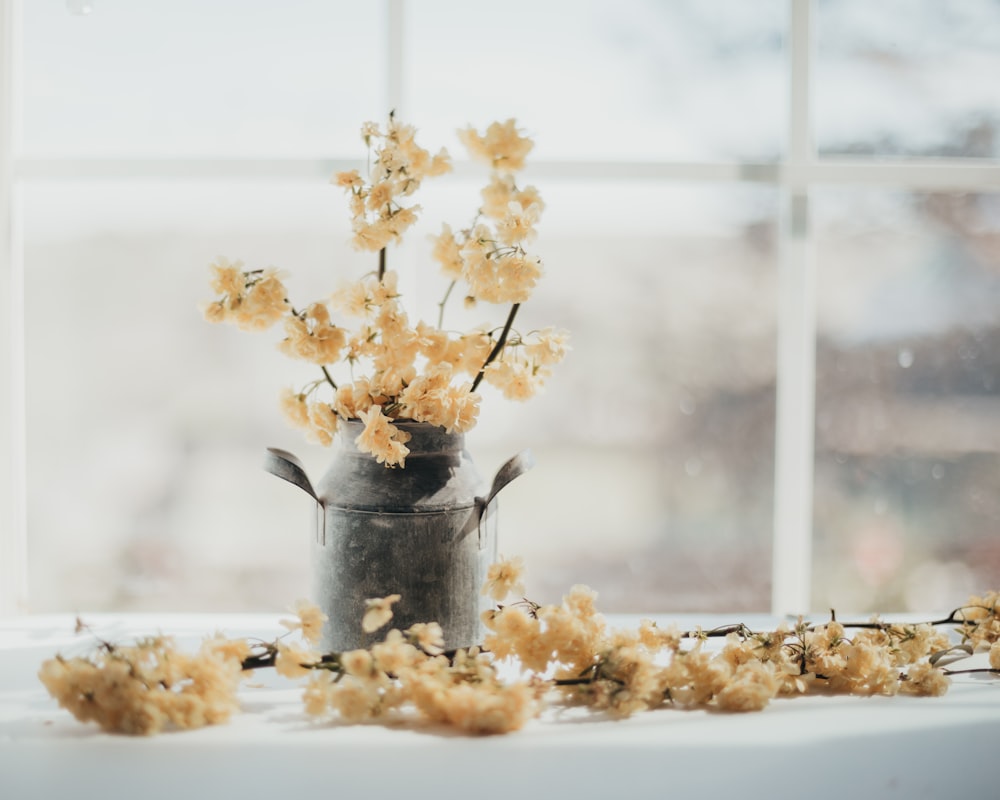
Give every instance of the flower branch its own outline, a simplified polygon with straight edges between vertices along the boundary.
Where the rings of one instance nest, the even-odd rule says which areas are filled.
[[[566,333],[550,328],[535,332],[529,341],[507,339],[518,308],[528,300],[542,274],[542,261],[526,251],[544,206],[535,187],[518,188],[512,175],[522,168],[533,143],[511,120],[491,124],[482,134],[471,127],[458,133],[473,158],[486,162],[493,169],[471,227],[454,234],[447,224],[434,240],[431,257],[448,283],[437,313],[437,326],[412,321],[397,289],[398,275],[387,267],[388,246],[399,242],[423,211],[408,200],[426,180],[450,171],[450,157],[444,149],[433,155],[415,142],[415,130],[390,114],[385,127],[366,122],[361,135],[369,155],[365,176],[356,169],[338,173],[331,180],[347,194],[355,249],[378,253],[378,270],[338,289],[329,300],[314,302],[299,313],[287,299],[280,273],[272,268],[244,270],[242,264],[221,258],[211,265],[212,287],[220,298],[204,307],[210,321],[231,323],[247,330],[264,330],[282,321],[285,335],[278,348],[289,357],[317,365],[324,377],[304,390],[282,392],[282,407],[288,421],[322,446],[331,444],[342,420],[361,420],[366,427],[354,442],[387,466],[405,466],[407,436],[394,422],[403,418],[440,426],[450,433],[471,430],[478,421],[480,398],[476,391],[484,380],[499,389],[507,399],[526,400],[540,391],[553,366],[567,354]],[[467,302],[512,306],[498,341],[485,328],[459,333],[443,330],[444,306],[458,283],[464,287]],[[346,365],[350,380],[335,379],[335,365]],[[328,396],[316,391],[321,384],[329,387]]]

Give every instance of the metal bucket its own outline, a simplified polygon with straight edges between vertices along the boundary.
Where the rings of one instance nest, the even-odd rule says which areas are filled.
[[[481,644],[484,633],[479,614],[490,605],[479,593],[489,566],[497,557],[497,514],[495,496],[504,486],[534,464],[529,450],[505,462],[494,478],[488,494],[464,445],[464,436],[427,423],[395,422],[396,426],[411,434],[404,468],[388,469],[354,444],[364,425],[359,421],[348,421],[339,427],[330,468],[314,488],[295,455],[269,447],[265,469],[305,490],[319,503],[311,550],[313,598],[328,617],[321,647],[336,652],[369,646],[383,637],[385,630],[366,635],[361,628],[366,599],[399,594],[391,626],[404,629],[417,622],[438,622],[443,628],[446,650]]]

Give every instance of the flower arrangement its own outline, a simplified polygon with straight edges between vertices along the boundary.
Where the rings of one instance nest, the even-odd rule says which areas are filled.
[[[324,654],[316,649],[325,617],[315,606],[300,600],[292,618],[280,621],[287,633],[271,641],[209,637],[195,654],[182,653],[171,639],[159,636],[125,646],[103,641],[90,657],[48,659],[38,673],[48,692],[80,721],[94,721],[109,733],[152,734],[167,728],[195,728],[226,721],[239,707],[237,692],[241,678],[254,669],[272,667],[284,678],[305,679],[302,698],[305,713],[318,720],[395,723],[412,717],[472,734],[508,733],[537,717],[545,703],[581,705],[619,717],[662,707],[714,709],[729,712],[761,711],[777,696],[803,696],[817,692],[862,695],[943,695],[953,675],[971,671],[1000,675],[1000,591],[974,597],[942,619],[913,625],[879,621],[810,623],[803,620],[768,631],[755,631],[743,624],[685,631],[643,620],[636,630],[610,630],[595,604],[596,594],[585,586],[574,586],[559,604],[541,605],[524,598],[520,558],[493,564],[483,591],[496,600],[515,599],[484,613],[489,632],[482,647],[443,653],[441,627],[432,622],[391,630],[371,648]],[[370,599],[360,625],[370,633],[388,626],[399,595]],[[944,661],[976,652],[989,652],[989,668],[957,671]],[[507,660],[520,671],[516,679],[502,679],[498,666]],[[957,645],[941,626],[955,626]],[[707,645],[710,639],[724,640],[715,653]]]
[[[345,190],[352,218],[354,248],[379,254],[377,270],[337,289],[330,297],[298,309],[290,303],[279,272],[273,268],[245,270],[242,263],[220,258],[211,265],[212,287],[219,297],[204,308],[207,319],[254,331],[267,329],[281,321],[286,335],[279,346],[285,355],[317,365],[322,376],[298,391],[287,389],[281,397],[286,418],[314,441],[329,446],[341,420],[360,419],[365,426],[355,443],[387,466],[405,466],[407,433],[393,423],[400,418],[431,423],[452,432],[466,432],[477,423],[481,398],[477,390],[483,381],[498,388],[507,399],[526,400],[535,394],[567,350],[567,334],[554,328],[521,333],[513,327],[520,306],[527,301],[542,273],[542,262],[525,248],[533,239],[544,204],[534,186],[519,188],[515,179],[534,143],[516,127],[515,119],[490,124],[482,133],[470,127],[458,134],[472,157],[491,166],[490,180],[481,193],[482,203],[469,226],[456,231],[444,223],[431,252],[446,282],[435,325],[410,319],[398,289],[398,275],[387,267],[387,251],[417,221],[421,206],[409,202],[424,180],[449,172],[452,160],[445,149],[433,155],[415,142],[415,129],[390,115],[384,127],[368,122],[360,130],[368,152],[368,169],[336,173],[331,182]],[[460,332],[444,328],[445,307],[459,285],[468,305],[509,306],[503,325]],[[336,364],[347,364],[349,381],[333,377]],[[335,310],[356,324],[351,328],[334,321]]]

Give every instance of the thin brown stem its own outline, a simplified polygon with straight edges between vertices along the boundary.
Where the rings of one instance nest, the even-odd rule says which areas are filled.
[[[942,672],[946,675],[979,674],[991,674],[1000,676],[1000,670],[989,668],[981,668],[958,670],[953,670],[943,667]]]
[[[491,351],[478,373],[471,387],[471,391],[475,391],[483,380],[487,366],[499,356],[505,345],[513,323],[520,306],[520,303],[513,304],[497,343]]]
[[[321,365],[321,369],[324,375],[326,381],[330,384],[334,391],[338,391],[338,387],[325,366]]]
[[[379,252],[379,256],[378,279],[381,281],[384,276],[386,269],[386,248],[383,247]]]

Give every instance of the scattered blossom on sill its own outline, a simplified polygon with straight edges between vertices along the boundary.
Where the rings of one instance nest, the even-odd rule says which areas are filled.
[[[991,672],[1000,675],[1000,593],[974,597],[944,620],[920,624],[826,622],[785,624],[771,631],[753,631],[742,625],[685,632],[644,619],[635,630],[610,630],[596,606],[596,593],[584,586],[574,586],[558,604],[541,605],[523,598],[523,562],[515,557],[492,565],[483,593],[509,602],[482,615],[489,632],[482,646],[444,654],[443,630],[436,622],[418,623],[404,630],[391,628],[370,648],[323,654],[316,649],[324,616],[315,605],[301,600],[293,607],[295,618],[280,620],[287,633],[270,643],[212,636],[193,654],[183,653],[169,637],[151,637],[126,646],[102,641],[89,657],[47,659],[38,674],[50,694],[81,722],[95,721],[105,732],[148,734],[225,722],[239,708],[237,692],[241,678],[254,668],[271,667],[288,679],[303,679],[304,712],[316,720],[338,719],[348,723],[421,719],[475,735],[513,732],[537,717],[545,704],[580,704],[621,717],[660,707],[717,709],[726,712],[762,711],[777,696],[795,697],[817,691],[846,694],[941,696],[948,691],[951,670],[937,666],[937,656],[958,650],[988,652]],[[390,624],[399,595],[368,599],[361,627],[369,634]],[[511,657],[522,674],[517,680],[501,679],[498,666]],[[954,648],[942,625],[956,625],[963,644]],[[708,639],[722,636],[722,647],[713,653],[706,645]]]

